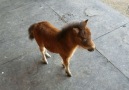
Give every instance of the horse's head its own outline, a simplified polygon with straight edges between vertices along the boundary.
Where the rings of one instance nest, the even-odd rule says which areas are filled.
[[[73,28],[75,40],[74,41],[80,46],[88,50],[89,51],[94,51],[95,47],[95,45],[91,37],[91,33],[89,28],[87,27],[86,27],[88,20],[84,20],[86,21],[83,21],[79,23],[79,27],[75,28]]]

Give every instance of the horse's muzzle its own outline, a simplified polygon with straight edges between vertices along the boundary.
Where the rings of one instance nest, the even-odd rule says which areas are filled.
[[[94,42],[92,40],[92,46],[88,48],[88,52],[89,50],[90,52],[94,51],[96,47],[95,46]]]
[[[87,50],[91,52],[94,51],[94,48],[91,48]]]

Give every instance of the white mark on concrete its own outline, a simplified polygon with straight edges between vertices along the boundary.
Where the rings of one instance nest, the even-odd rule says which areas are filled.
[[[125,35],[122,39],[125,44],[128,45],[129,45],[129,43],[128,40],[129,42],[128,35]]]
[[[124,65],[123,65],[124,67],[126,66]]]
[[[49,74],[51,71],[48,71]]]
[[[4,72],[1,73],[4,74]]]
[[[25,57],[23,55],[22,57],[17,60],[21,60]]]
[[[93,8],[87,8],[87,10],[86,8],[84,12],[86,16],[90,16],[91,17],[96,16],[104,14],[103,13],[101,10]]]
[[[4,56],[5,60],[7,57],[8,56]]]

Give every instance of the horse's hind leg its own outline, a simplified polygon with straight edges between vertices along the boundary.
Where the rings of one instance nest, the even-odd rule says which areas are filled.
[[[46,59],[46,56],[48,56],[48,53],[46,53],[46,50],[44,46],[43,42],[40,36],[39,37],[37,33],[34,33],[34,37],[35,37],[35,39],[38,45],[39,45],[39,48],[42,54],[42,57],[43,57],[43,62],[44,64],[48,64],[47,59]],[[46,54],[47,54],[47,55]],[[45,55],[46,55],[46,56]]]
[[[42,54],[43,58],[43,62],[44,64],[48,64],[48,62],[45,55],[46,55],[46,50],[44,46],[43,46],[39,48],[41,49],[40,50]]]
[[[61,64],[62,62],[62,67],[65,68],[64,62],[62,60]]]
[[[45,56],[49,58],[52,56],[47,53],[47,50],[45,50]]]

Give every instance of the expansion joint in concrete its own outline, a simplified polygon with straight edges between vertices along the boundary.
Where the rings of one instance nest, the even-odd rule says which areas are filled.
[[[52,11],[54,11],[61,20],[65,23],[67,23],[56,11],[47,4],[45,2],[45,5],[49,7]]]
[[[109,63],[114,67],[123,75],[129,80],[129,78],[117,67],[104,55],[96,48],[96,49],[107,61]]]
[[[102,35],[94,39],[95,40],[96,40],[108,34],[117,30],[122,27],[126,27],[127,24],[129,24],[129,22],[128,22],[124,24],[118,27],[117,27],[113,30]]]

